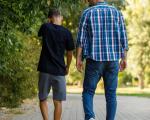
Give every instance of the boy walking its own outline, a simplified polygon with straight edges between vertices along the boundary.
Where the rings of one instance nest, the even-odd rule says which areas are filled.
[[[50,90],[52,87],[53,93],[54,113],[54,120],[59,120],[61,119],[62,109],[62,101],[66,101],[66,84],[65,75],[68,74],[72,58],[74,46],[73,39],[70,31],[65,28],[61,26],[63,18],[60,13],[57,9],[52,9],[49,11],[48,18],[49,22],[42,25],[37,36],[42,37],[42,49],[38,67],[39,74],[39,84],[38,82],[39,93],[40,107],[43,118],[43,120],[48,120],[48,111],[47,98]],[[64,54],[65,56],[65,50],[67,55],[66,57],[67,65],[65,65]]]

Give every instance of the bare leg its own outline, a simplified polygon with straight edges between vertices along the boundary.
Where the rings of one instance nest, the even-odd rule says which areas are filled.
[[[47,100],[43,100],[45,101],[40,101],[40,107],[43,118],[43,120],[48,120],[48,109]]]
[[[60,101],[53,100],[54,104],[54,108],[55,106],[54,111],[54,120],[61,120],[62,108],[62,102]]]

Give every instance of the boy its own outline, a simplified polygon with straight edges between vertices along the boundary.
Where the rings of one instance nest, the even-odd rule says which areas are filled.
[[[71,63],[73,53],[74,45],[73,39],[70,31],[65,28],[61,26],[63,18],[60,13],[57,9],[52,9],[49,11],[48,18],[49,22],[42,25],[37,36],[42,37],[42,49],[38,67],[38,71],[40,72],[39,79],[39,84],[38,82],[39,90],[40,108],[44,120],[48,120],[48,110],[47,99],[49,92],[52,86],[53,91],[53,95],[54,111],[54,120],[59,120],[61,119],[62,107],[62,101],[66,101],[66,86],[65,75],[68,74],[70,65]],[[67,59],[67,65],[65,65],[64,54],[66,49]]]

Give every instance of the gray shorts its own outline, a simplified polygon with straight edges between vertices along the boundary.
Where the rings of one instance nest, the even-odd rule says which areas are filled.
[[[46,100],[49,94],[49,93],[52,86],[53,94],[53,100],[64,101],[66,100],[66,83],[65,76],[57,76],[46,73],[40,73],[39,76],[38,88],[39,90],[39,97],[40,101]]]

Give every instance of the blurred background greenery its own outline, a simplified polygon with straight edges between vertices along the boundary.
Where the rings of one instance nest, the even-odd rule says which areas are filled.
[[[47,21],[47,14],[50,7],[55,7],[59,8],[64,16],[63,26],[64,26],[70,29],[74,37],[75,41],[77,32],[80,16],[83,10],[88,7],[84,0],[19,0],[0,0],[0,106],[16,107],[21,103],[23,99],[31,98],[37,95],[37,90],[38,74],[36,70],[39,58],[41,47],[40,41],[37,36],[37,32],[39,28],[42,23]],[[150,0],[108,0],[108,3],[113,5],[117,7],[122,11],[125,17],[127,28],[129,40],[128,68],[126,71],[119,74],[119,82],[118,84],[119,88],[122,88],[121,93],[129,93],[132,91],[137,94],[139,93],[144,94],[144,89],[150,93],[150,89],[148,89],[150,86],[150,21]],[[76,90],[82,86],[83,74],[76,71],[75,64],[75,58],[74,58],[71,66],[70,73],[67,77],[68,90],[73,88],[70,86],[78,86],[74,88]],[[101,81],[97,88],[103,89],[103,84]]]

